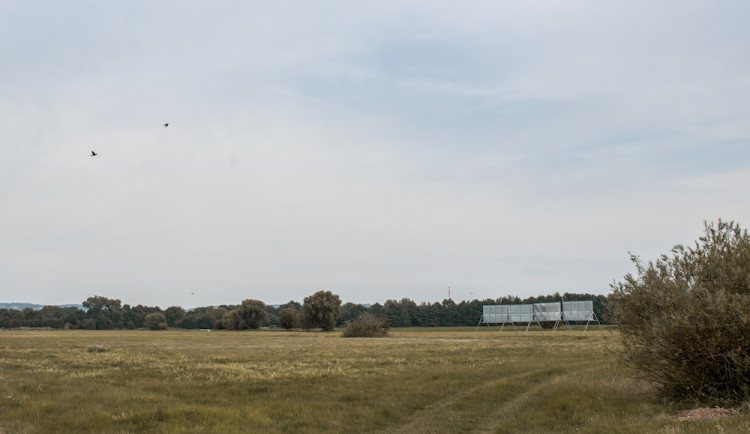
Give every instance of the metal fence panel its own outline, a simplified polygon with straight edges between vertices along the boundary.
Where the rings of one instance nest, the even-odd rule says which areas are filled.
[[[523,305],[510,305],[509,316],[509,322],[534,322],[533,313],[533,304],[525,304]]]
[[[535,303],[533,306],[534,321],[558,321],[562,319],[561,306],[559,302],[551,302],[547,303]]]
[[[494,323],[499,324],[503,323],[508,322],[508,306],[504,305],[484,305],[483,308],[483,323]]]
[[[563,315],[563,319],[567,321],[594,321],[593,301],[562,301]]]

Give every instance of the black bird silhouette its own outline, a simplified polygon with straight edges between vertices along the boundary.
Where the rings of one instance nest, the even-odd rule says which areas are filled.
[[[168,127],[169,123],[166,123],[162,125],[165,127]]]
[[[92,158],[93,156],[97,156],[98,154],[92,150],[91,153]]]

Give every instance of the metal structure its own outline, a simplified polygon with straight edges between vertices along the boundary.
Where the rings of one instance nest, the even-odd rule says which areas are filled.
[[[509,310],[509,305],[484,305],[483,308],[483,314],[484,322],[489,323],[499,324],[507,322]]]
[[[563,301],[562,306],[563,320],[571,331],[570,321],[587,321],[582,335],[585,333],[591,321],[595,321],[603,332],[603,329],[593,309],[593,301],[589,300],[585,301]]]
[[[565,323],[572,332],[571,322],[579,322],[586,321],[583,333],[584,335],[591,321],[596,321],[603,331],[601,324],[595,314],[593,308],[593,300],[586,301],[570,301],[513,305],[483,305],[483,314],[475,330],[475,334],[482,323],[500,325],[499,335],[506,324],[510,324],[518,336],[516,325],[526,323],[526,329],[523,335],[526,335],[532,323],[537,323],[544,334],[541,321],[555,321],[552,331],[553,336],[561,321]]]
[[[534,305],[530,304],[522,305],[483,305],[483,314],[475,330],[475,333],[483,322],[489,326],[492,324],[499,324],[500,328],[499,335],[506,324],[510,324],[514,329],[517,336],[519,331],[516,328],[516,323],[527,323],[525,334],[527,333],[531,323],[536,322],[534,318]]]
[[[527,325],[524,335],[527,334],[531,324],[534,320],[533,305],[529,304],[524,304],[522,305],[510,305],[509,321],[515,326],[515,323],[526,323]],[[540,327],[541,330],[541,324]]]
[[[552,302],[550,303],[536,303],[533,305],[534,313],[534,319],[538,324],[542,321],[554,321],[554,325],[552,331],[552,335],[557,330],[559,323],[562,319],[562,315],[561,304],[558,302]]]

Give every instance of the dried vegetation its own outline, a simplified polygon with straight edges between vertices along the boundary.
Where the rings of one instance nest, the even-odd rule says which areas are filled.
[[[542,335],[537,332],[525,337],[497,336],[496,329],[483,329],[475,336],[472,328],[456,329],[390,329],[390,339],[342,339],[339,332],[321,333],[270,331],[202,333],[198,331],[169,330],[159,333],[144,331],[5,331],[0,334],[0,391],[0,427],[9,432],[35,433],[40,432],[341,432],[662,432],[715,430],[717,426],[727,432],[750,432],[750,417],[745,410],[715,420],[682,422],[677,417],[684,409],[655,398],[650,387],[626,377],[614,363],[614,348],[619,342],[599,333]],[[109,351],[89,352],[104,342]]]

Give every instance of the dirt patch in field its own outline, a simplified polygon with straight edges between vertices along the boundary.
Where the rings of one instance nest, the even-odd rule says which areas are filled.
[[[728,415],[730,412],[729,410],[722,408],[699,408],[684,412],[678,415],[678,421],[696,421],[716,419],[717,418]]]

